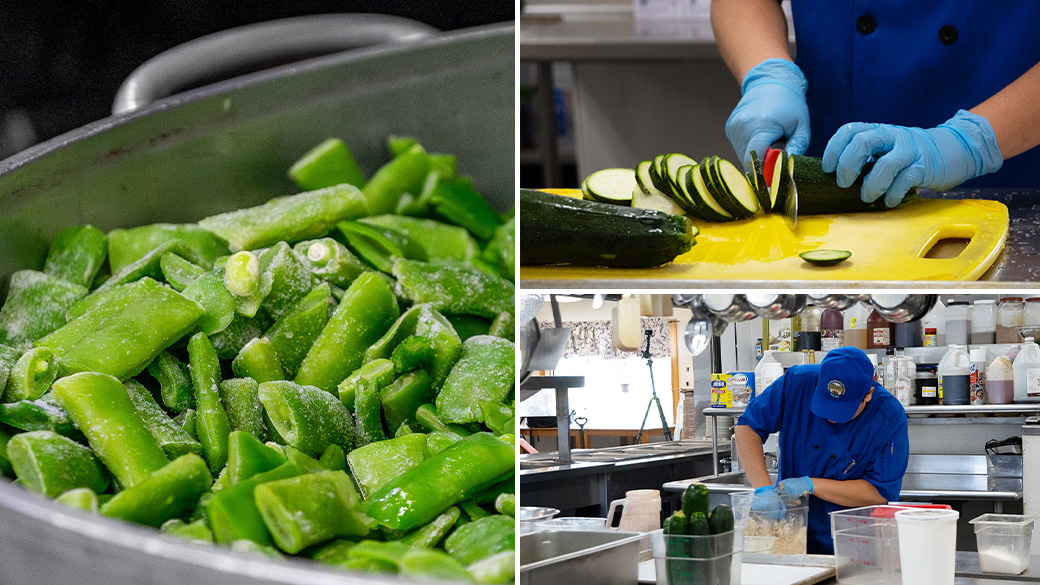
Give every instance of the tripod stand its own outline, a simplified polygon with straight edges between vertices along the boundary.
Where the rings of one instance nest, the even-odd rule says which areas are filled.
[[[652,331],[648,329],[644,330],[645,338],[645,344],[640,356],[646,360],[650,373],[652,396],[648,404],[644,418],[636,438],[636,445],[640,444],[644,429],[652,407],[656,403],[661,422],[663,432],[664,436],[667,441],[672,441],[672,436],[668,426],[663,408],[660,400],[656,392],[653,376],[652,364],[653,362],[650,351],[650,343],[652,335]]]

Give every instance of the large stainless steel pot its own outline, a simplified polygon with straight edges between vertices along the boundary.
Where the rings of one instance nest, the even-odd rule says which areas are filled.
[[[314,59],[228,81],[162,100],[137,111],[101,120],[0,162],[0,299],[5,295],[7,278],[14,270],[41,266],[49,239],[62,227],[89,222],[103,229],[157,222],[185,222],[294,192],[284,173],[293,160],[323,138],[339,135],[349,143],[362,167],[370,172],[386,159],[385,138],[390,134],[414,135],[432,150],[459,155],[460,166],[499,209],[508,209],[514,202],[514,30],[509,25],[450,34],[400,47],[376,48]],[[223,548],[190,544],[146,528],[83,514],[0,480],[0,582],[6,585],[75,583],[79,585],[203,583],[225,585],[267,584],[400,583],[386,577],[344,574],[300,560],[283,561],[235,553]]]

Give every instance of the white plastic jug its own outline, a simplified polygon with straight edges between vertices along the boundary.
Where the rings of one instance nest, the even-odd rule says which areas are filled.
[[[771,351],[765,351],[763,357],[755,367],[754,396],[762,395],[771,383],[783,375],[783,367],[773,356]]]
[[[939,363],[937,370],[938,378],[938,395],[943,405],[965,405],[970,404],[970,370],[971,360],[965,345],[950,345],[948,350]]]
[[[1033,337],[1027,337],[1013,363],[1014,383],[1014,402],[1040,402],[1040,347],[1034,341]]]
[[[659,491],[654,489],[626,491],[626,498],[611,502],[607,517],[608,529],[626,532],[649,532],[661,528],[661,515],[662,505]]]

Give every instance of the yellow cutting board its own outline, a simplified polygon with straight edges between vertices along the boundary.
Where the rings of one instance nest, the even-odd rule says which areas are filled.
[[[692,249],[665,266],[646,269],[634,269],[552,266],[520,266],[520,279],[563,280],[600,279],[759,280],[976,280],[995,262],[1003,248],[1008,234],[1009,216],[1007,207],[999,202],[979,200],[920,199],[889,211],[828,216],[800,216],[796,231],[788,228],[781,215],[775,213],[729,223],[713,223],[693,219],[700,232]],[[815,267],[798,257],[799,253],[819,249],[850,250],[851,258],[833,267]],[[926,258],[926,254],[939,241],[947,238],[971,239],[961,253],[953,258]],[[557,194],[581,197],[580,190],[548,190]]]

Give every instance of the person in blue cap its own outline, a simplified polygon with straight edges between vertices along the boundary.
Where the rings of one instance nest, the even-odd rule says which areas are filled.
[[[751,509],[774,520],[782,516],[786,500],[809,496],[807,553],[834,554],[828,513],[838,510],[897,501],[909,457],[909,443],[906,414],[898,400],[874,380],[874,367],[864,352],[858,348],[842,347],[828,352],[820,364],[792,366],[762,393],[755,396],[737,422],[735,433],[739,460],[755,490]],[[765,465],[763,445],[768,435],[779,431],[779,482],[773,486]]]
[[[778,0],[712,0],[712,23],[720,53],[741,85],[742,97],[726,123],[726,133],[747,169],[752,149],[762,158],[770,144],[783,141],[789,153],[822,156],[824,172],[837,172],[837,183],[844,188],[853,184],[870,158],[877,160],[861,186],[861,198],[868,203],[882,198],[889,208],[898,204],[912,186],[941,191],[957,186],[1015,188],[1040,186],[1040,39],[1040,1],[1012,0],[995,4],[982,0],[871,0],[853,3],[791,0],[798,56],[793,60],[788,49],[787,23]]]

